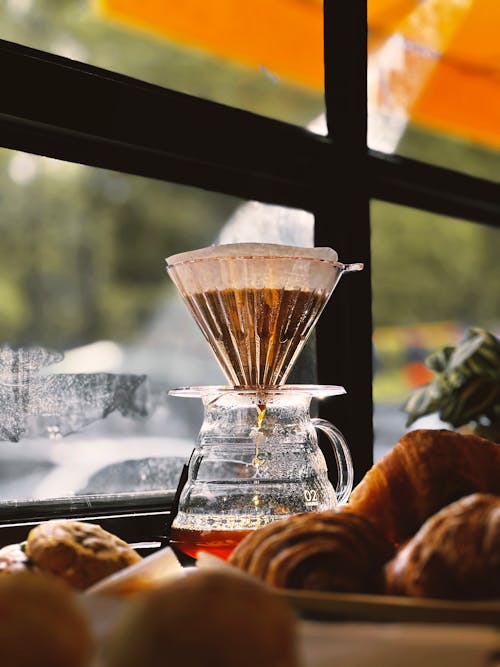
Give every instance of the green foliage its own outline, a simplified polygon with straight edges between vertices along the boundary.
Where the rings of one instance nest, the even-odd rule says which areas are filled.
[[[407,426],[422,416],[437,412],[442,420],[456,427],[471,423],[490,425],[500,420],[500,341],[491,333],[479,328],[470,328],[462,342],[455,346],[447,346],[429,356],[426,360],[426,364],[436,375],[431,382],[414,390],[403,408],[408,414]]]

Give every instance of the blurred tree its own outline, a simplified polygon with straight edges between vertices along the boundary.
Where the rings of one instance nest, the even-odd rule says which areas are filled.
[[[493,258],[500,241],[500,230],[380,202],[372,202],[372,264],[374,291],[374,318],[376,326],[410,324],[440,320],[457,320],[462,324],[490,325],[498,321],[500,310],[500,265]]]
[[[0,149],[0,227],[3,242],[0,247],[0,339],[16,344],[36,343],[63,349],[106,337],[125,342],[137,337],[170,287],[164,273],[164,256],[211,243],[224,222],[240,202],[234,198],[162,182],[84,167]],[[322,112],[322,97],[299,88],[278,84],[263,73],[231,65],[198,51],[180,48],[140,31],[126,30],[98,18],[91,3],[80,0],[7,0],[0,5],[0,37],[90,63],[171,88],[303,125]],[[373,236],[374,308],[376,324],[396,324],[457,317],[478,324],[499,316],[499,270],[494,251],[500,232],[411,210],[375,202]],[[497,154],[410,127],[399,148],[405,154],[489,177],[498,165]]]
[[[0,149],[0,199],[3,213],[0,222],[4,242],[0,248],[0,293],[4,302],[0,307],[0,339],[16,344],[43,344],[64,349],[103,337],[129,341],[139,334],[170,286],[165,276],[164,256],[212,243],[221,226],[240,202],[234,198],[162,182],[63,163]],[[296,88],[282,86],[277,95],[275,83],[263,74],[232,66],[194,50],[179,48],[139,31],[122,29],[99,18],[92,3],[79,0],[38,1],[8,0],[0,5],[0,37],[79,60],[171,88],[274,116],[305,123],[321,109],[321,97]]]

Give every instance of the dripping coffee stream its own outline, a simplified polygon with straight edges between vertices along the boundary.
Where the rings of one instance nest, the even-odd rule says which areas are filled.
[[[281,518],[300,512],[326,509],[346,500],[352,487],[352,465],[348,449],[340,432],[327,422],[309,417],[310,399],[345,393],[343,387],[327,386],[285,385],[286,378],[342,274],[363,268],[361,264],[347,265],[338,262],[336,252],[328,248],[303,248],[270,244],[243,243],[212,247],[176,255],[167,259],[167,270],[208,342],[231,385],[226,387],[196,387],[171,391],[171,395],[202,398],[205,413],[196,448],[190,460],[187,481],[179,499],[179,510],[172,526],[172,540],[184,552],[195,557],[199,549],[209,550],[224,557],[249,531]],[[326,465],[317,443],[316,429],[324,430],[330,440],[338,467],[338,482],[335,491],[328,480]]]

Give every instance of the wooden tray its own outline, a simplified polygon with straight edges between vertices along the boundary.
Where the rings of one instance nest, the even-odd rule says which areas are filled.
[[[500,600],[476,601],[455,601],[374,595],[330,593],[278,589],[277,593],[282,596],[304,617],[334,621],[400,622],[409,623],[432,623],[475,624],[500,626]]]

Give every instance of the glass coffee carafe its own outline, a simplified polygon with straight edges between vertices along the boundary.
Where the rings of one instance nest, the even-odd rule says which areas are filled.
[[[211,247],[167,258],[167,270],[215,354],[230,384],[222,387],[192,387],[170,391],[175,396],[201,398],[204,406],[204,417],[197,444],[189,463],[187,480],[180,496],[178,511],[171,528],[171,542],[186,554],[195,557],[201,549],[226,557],[243,537],[256,528],[300,512],[325,510],[347,500],[353,484],[352,464],[348,448],[341,433],[330,423],[310,416],[311,399],[344,394],[344,387],[284,384],[293,365],[342,274],[363,268],[361,264],[342,265],[331,248],[303,248],[270,244],[243,243]],[[329,480],[327,466],[318,443],[317,430],[326,433],[336,465],[336,489]]]
[[[172,527],[171,540],[181,551],[194,557],[200,548],[226,558],[234,546],[249,532],[268,523],[300,512],[324,510],[348,499],[353,480],[352,462],[345,441],[338,429],[325,420],[310,417],[309,407],[312,398],[338,395],[346,392],[342,387],[326,387],[284,385],[273,389],[218,387],[204,387],[174,390],[172,395],[202,398],[204,409],[204,419],[198,439],[198,444],[191,457],[187,481],[180,499],[179,510]],[[318,445],[317,428],[325,433],[330,443],[337,466],[337,482],[335,490],[328,478],[327,465]]]

